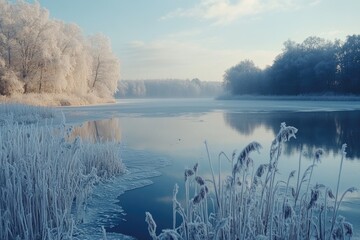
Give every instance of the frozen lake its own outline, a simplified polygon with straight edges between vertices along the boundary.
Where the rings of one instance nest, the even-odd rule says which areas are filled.
[[[184,169],[192,167],[195,163],[199,163],[199,174],[210,180],[209,165],[204,144],[207,141],[215,170],[216,170],[218,154],[223,150],[229,157],[234,150],[241,151],[249,142],[258,141],[263,147],[261,153],[252,155],[255,166],[268,162],[270,145],[282,123],[298,128],[297,139],[293,139],[287,144],[280,159],[278,179],[286,179],[292,170],[297,170],[300,151],[300,146],[310,154],[319,147],[325,150],[325,155],[314,171],[312,183],[323,183],[335,191],[341,156],[339,154],[343,142],[348,144],[347,153],[348,159],[344,162],[340,189],[340,193],[352,186],[360,188],[360,125],[360,102],[344,101],[253,100],[225,101],[218,101],[211,99],[136,99],[132,100],[120,100],[115,104],[84,107],[62,108],[70,125],[84,123],[76,129],[77,134],[91,140],[102,139],[114,139],[120,142],[123,149],[123,159],[130,172],[136,173],[136,177],[130,179],[144,181],[145,188],[123,187],[119,193],[126,191],[117,198],[126,215],[116,219],[112,219],[111,224],[105,225],[108,232],[118,232],[140,239],[148,239],[147,228],[145,221],[145,211],[152,213],[159,229],[172,227],[172,192],[175,182],[180,185],[179,200],[183,197]],[[360,193],[348,194],[342,205],[340,214],[354,225],[356,238],[360,237]],[[303,157],[302,171],[312,163],[311,157]],[[223,161],[222,171],[230,175],[231,169],[230,164]],[[148,177],[154,182],[149,186]],[[142,170],[147,173],[142,176]]]

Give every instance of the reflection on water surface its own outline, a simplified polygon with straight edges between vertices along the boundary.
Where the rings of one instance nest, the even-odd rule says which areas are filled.
[[[322,148],[326,151],[337,152],[343,143],[347,143],[348,147],[347,152],[347,157],[350,159],[358,159],[360,156],[360,148],[359,144],[360,134],[360,129],[359,125],[360,121],[360,111],[338,111],[333,112],[295,112],[283,113],[279,112],[259,113],[224,113],[224,118],[226,123],[241,134],[244,135],[252,135],[257,128],[263,126],[267,129],[271,130],[274,134],[278,132],[279,127],[279,123],[284,122],[288,125],[294,126],[299,129],[297,135],[302,145],[308,149]],[[288,144],[288,150],[291,152],[299,147],[298,143],[291,140]]]
[[[121,138],[120,124],[120,120],[117,118],[113,118],[111,119],[102,120],[94,121],[89,121],[84,123],[79,126],[75,127],[71,132],[70,139],[73,139],[78,136],[87,141],[94,142],[92,143],[98,142],[113,141],[120,142]]]

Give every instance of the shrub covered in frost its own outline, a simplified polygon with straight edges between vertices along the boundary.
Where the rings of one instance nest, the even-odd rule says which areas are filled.
[[[124,168],[119,155],[119,145],[111,142],[95,143],[82,142],[79,137],[72,141],[68,141],[70,132],[64,127],[44,126],[13,123],[5,122],[0,128],[0,239],[6,240],[15,239],[68,239],[72,237],[76,228],[76,224],[82,221],[81,217],[85,206],[86,200],[91,192],[94,183],[102,179],[111,177],[123,172]],[[48,115],[51,111],[44,110],[44,114]],[[7,107],[2,106],[2,111]]]
[[[0,94],[2,95],[6,95],[8,96],[15,93],[23,93],[24,91],[24,87],[22,82],[20,81],[19,80],[16,75],[13,71],[7,71],[1,76],[0,77],[1,81],[0,82]]]
[[[255,168],[254,162],[250,156],[254,151],[259,151],[261,147],[259,143],[253,142],[246,146],[238,155],[234,153],[230,158],[223,152],[219,154],[219,166],[222,156],[231,162],[232,170],[231,174],[224,179],[220,174],[216,177],[213,171],[209,154],[209,161],[212,174],[212,179],[205,181],[198,174],[198,164],[192,169],[185,170],[185,207],[181,205],[177,199],[178,187],[175,186],[173,196],[173,228],[164,230],[158,236],[156,232],[156,224],[150,213],[146,213],[146,219],[150,236],[154,239],[184,239],[188,240],[207,239],[337,239],[344,239],[352,236],[353,232],[352,225],[342,217],[338,216],[338,209],[345,195],[356,190],[355,188],[349,188],[338,199],[339,181],[341,176],[342,164],[346,154],[344,144],[342,150],[342,156],[337,187],[335,196],[330,189],[322,184],[310,185],[313,169],[324,151],[318,149],[314,154],[313,164],[308,167],[303,173],[300,172],[301,156],[299,160],[299,169],[290,173],[286,181],[275,180],[278,170],[277,166],[282,152],[283,145],[297,134],[297,129],[283,123],[279,132],[271,144],[269,164],[263,164]],[[290,182],[296,177],[294,187]],[[190,192],[195,192],[194,197],[190,198]],[[176,222],[179,214],[181,221]],[[208,191],[213,188],[213,193]]]

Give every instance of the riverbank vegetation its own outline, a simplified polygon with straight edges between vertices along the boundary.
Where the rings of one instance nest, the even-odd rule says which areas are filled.
[[[178,186],[175,186],[173,194],[173,229],[166,229],[159,233],[156,229],[156,223],[151,214],[147,212],[145,220],[148,224],[148,230],[152,239],[184,239],[188,240],[199,239],[344,239],[351,238],[353,234],[353,227],[346,219],[338,214],[341,203],[346,195],[358,190],[352,187],[340,194],[339,189],[343,163],[346,157],[346,143],[341,148],[341,158],[336,189],[332,189],[322,184],[315,184],[311,182],[313,175],[317,173],[315,168],[319,163],[324,151],[318,148],[313,154],[312,164],[305,169],[301,169],[302,154],[299,156],[299,168],[289,173],[287,179],[278,180],[278,165],[285,144],[296,135],[297,129],[291,126],[287,126],[283,123],[279,132],[271,144],[269,162],[256,167],[256,162],[251,156],[253,152],[260,151],[261,145],[256,142],[251,142],[238,154],[234,153],[229,158],[223,151],[218,155],[219,173],[215,175],[208,150],[206,145],[212,177],[205,179],[200,176],[197,163],[192,169],[185,169],[185,202],[183,206],[177,198]],[[224,160],[231,163],[231,173],[227,176],[223,176],[222,168]]]
[[[227,70],[224,75],[224,88],[233,95],[242,95],[246,94],[259,95],[314,95],[331,94],[335,95],[360,94],[360,35],[348,36],[345,41],[338,40],[330,41],[317,37],[309,37],[301,43],[297,43],[289,40],[285,42],[283,50],[275,59],[272,65],[264,69],[258,68],[252,60],[245,60]]]
[[[80,234],[76,227],[83,221],[86,206],[86,202],[92,191],[94,184],[100,181],[109,179],[124,172],[125,168],[120,158],[120,152],[119,144],[111,141],[91,143],[71,135],[73,129],[61,125],[49,124],[59,113],[52,109],[37,107],[30,107],[22,105],[1,105],[0,110],[1,116],[0,129],[0,239],[8,240],[15,239],[70,239]],[[47,125],[40,122],[47,119]],[[21,114],[22,118],[18,118]]]
[[[31,3],[24,1],[0,1],[0,101],[14,101],[42,105],[76,105],[112,101],[120,76],[119,61],[112,51],[109,39],[101,34],[85,37],[78,25],[65,23],[51,18],[47,9],[42,8],[38,2]],[[42,100],[45,95],[46,101]]]

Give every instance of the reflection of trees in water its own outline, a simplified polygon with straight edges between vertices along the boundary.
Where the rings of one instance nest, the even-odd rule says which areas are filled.
[[[71,134],[70,138],[74,138],[78,136],[80,136],[83,140],[92,142],[105,141],[113,141],[120,142],[121,138],[120,125],[119,119],[115,118],[111,119],[94,121],[90,121],[86,122],[79,126],[74,128]]]
[[[298,148],[300,142],[307,149],[323,148],[326,151],[332,151],[336,152],[340,150],[343,143],[348,143],[347,154],[348,158],[360,158],[360,147],[359,143],[360,137],[360,130],[359,126],[360,120],[360,111],[343,111],[341,112],[282,112],[260,113],[225,113],[224,116],[225,122],[230,126],[242,134],[248,135],[252,134],[255,129],[261,126],[271,130],[275,134],[279,131],[281,121],[287,124],[295,127],[299,129],[297,135],[298,141],[290,141],[287,150],[289,154]]]

